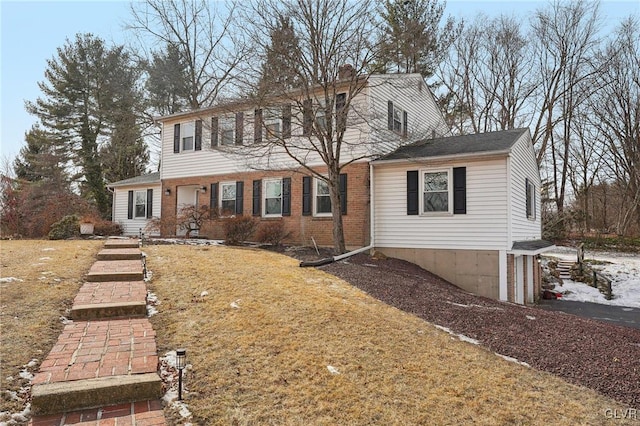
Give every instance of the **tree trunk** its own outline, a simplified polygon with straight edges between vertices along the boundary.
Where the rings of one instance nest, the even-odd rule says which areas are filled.
[[[330,169],[329,174],[329,185],[333,224],[333,238],[334,254],[341,254],[346,252],[346,247],[345,243],[341,207],[340,189],[339,180],[339,170],[331,171]]]

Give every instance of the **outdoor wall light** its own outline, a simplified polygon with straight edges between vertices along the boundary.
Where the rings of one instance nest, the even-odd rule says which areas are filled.
[[[182,378],[183,370],[186,365],[186,349],[176,349],[176,367],[179,373],[178,394],[178,400],[182,400]]]
[[[170,188],[166,188],[164,192],[165,196],[169,196],[171,193],[171,192]]]
[[[202,192],[206,192],[207,191],[207,187],[203,185],[200,189]]]

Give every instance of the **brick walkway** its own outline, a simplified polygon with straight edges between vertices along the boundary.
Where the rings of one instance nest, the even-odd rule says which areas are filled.
[[[97,260],[91,268],[87,277],[90,282],[85,283],[75,298],[72,309],[73,322],[66,325],[57,342],[41,365],[32,382],[32,425],[166,425],[159,398],[162,394],[162,385],[158,373],[158,359],[155,340],[155,332],[147,318],[138,318],[146,314],[146,284],[141,280],[142,271],[141,253],[136,240],[109,240],[105,244],[112,260]],[[137,257],[137,260],[117,259],[123,257]],[[99,275],[100,280],[92,280],[92,275]]]

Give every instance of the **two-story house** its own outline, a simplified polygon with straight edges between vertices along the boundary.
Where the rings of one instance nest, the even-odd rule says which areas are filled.
[[[432,94],[419,74],[371,75],[344,108],[350,81],[336,87],[331,112],[324,107],[325,94],[277,99],[269,103],[239,101],[159,118],[162,148],[160,172],[111,184],[114,194],[113,219],[121,223],[126,234],[137,234],[151,218],[161,217],[169,226],[162,229],[162,235],[175,235],[185,231],[175,227],[175,218],[184,207],[206,205],[224,215],[252,215],[262,223],[281,220],[291,234],[288,243],[332,245],[332,219],[327,184],[300,165],[300,161],[322,175],[327,169],[318,153],[306,148],[324,142],[313,131],[322,125],[345,130],[339,163],[345,164],[340,177],[341,208],[346,246],[353,248],[371,246],[392,256],[410,260],[471,291],[494,298],[521,302],[534,300],[534,288],[541,281],[535,257],[547,245],[540,242],[540,221],[539,208],[540,179],[528,130],[520,130],[459,137],[452,137]],[[222,220],[206,221],[199,233],[215,239],[223,239]],[[285,151],[295,152],[296,162]]]

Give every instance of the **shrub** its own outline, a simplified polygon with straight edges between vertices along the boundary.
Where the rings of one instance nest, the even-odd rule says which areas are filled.
[[[254,232],[257,226],[257,221],[253,218],[249,216],[235,216],[237,217],[225,218],[224,222],[225,243],[229,245],[237,245],[248,240]]]
[[[115,236],[122,235],[122,227],[119,223],[115,222],[102,220],[97,220],[94,225],[94,234],[102,236]]]
[[[79,218],[76,214],[65,216],[58,221],[52,224],[48,235],[49,239],[54,240],[66,239],[80,235],[79,228]]]
[[[291,232],[287,231],[284,223],[281,219],[277,221],[269,221],[262,224],[259,228],[256,236],[256,240],[262,243],[271,244],[277,246],[281,245],[282,241],[290,236]]]

